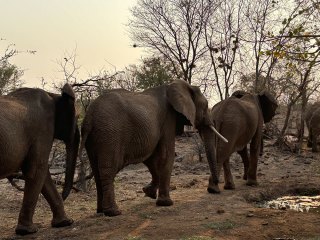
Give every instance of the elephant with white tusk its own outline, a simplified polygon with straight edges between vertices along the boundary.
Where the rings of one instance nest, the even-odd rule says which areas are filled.
[[[119,89],[110,90],[97,98],[89,107],[84,119],[81,132],[82,138],[79,154],[81,156],[82,147],[86,149],[95,178],[97,193],[97,212],[109,216],[113,216],[121,214],[115,201],[114,184],[114,178],[121,169],[128,165],[142,162],[148,167],[153,180],[143,188],[146,196],[157,199],[156,204],[160,206],[169,206],[174,204],[169,195],[170,181],[175,152],[175,136],[182,133],[185,125],[192,125],[197,128],[204,143],[213,180],[217,178],[214,139],[215,134],[212,128],[212,124],[209,114],[208,103],[198,87],[192,86],[181,80],[176,80],[170,84],[148,89],[140,93],[135,93]]]

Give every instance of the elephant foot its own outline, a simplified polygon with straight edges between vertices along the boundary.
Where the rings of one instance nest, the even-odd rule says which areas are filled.
[[[108,210],[103,210],[104,215],[107,216],[111,217],[121,215],[121,211],[117,209],[106,209]]]
[[[159,206],[169,206],[173,205],[173,201],[169,198],[158,198],[156,202],[156,205]]]
[[[208,192],[212,194],[216,194],[220,193],[220,190],[218,185],[211,186],[209,185],[207,189]]]
[[[246,185],[251,186],[257,186],[258,184],[257,180],[249,179],[248,178]]]
[[[34,224],[33,224],[30,226],[26,226],[19,224],[18,224],[15,230],[16,234],[19,235],[24,235],[36,233],[38,231],[38,227]]]
[[[148,186],[143,187],[143,192],[146,194],[144,195],[153,199],[156,199],[157,197],[157,189],[154,185],[150,184],[146,185]]]
[[[51,226],[55,228],[65,227],[68,226],[72,225],[74,221],[72,220],[74,219],[69,218],[65,218],[63,219],[57,220],[53,219],[51,223]]]
[[[229,183],[224,185],[224,189],[229,190],[234,190],[235,189],[235,185],[233,183]]]

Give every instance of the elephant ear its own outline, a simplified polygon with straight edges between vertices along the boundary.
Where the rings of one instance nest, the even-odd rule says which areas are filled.
[[[55,123],[55,138],[68,142],[73,135],[74,135],[76,120],[75,97],[75,96],[74,92],[72,88],[69,84],[65,84],[62,89],[61,94],[61,96],[57,96],[56,100]]]
[[[176,111],[180,113],[194,126],[195,126],[196,111],[196,107],[193,100],[192,95],[192,91],[193,93],[191,86],[186,82],[182,80],[177,80],[173,82],[168,86],[167,94],[168,100],[169,102]]]
[[[270,92],[266,91],[262,91],[258,96],[259,101],[263,115],[264,121],[266,123],[270,121],[274,117],[276,110],[278,106],[277,102],[274,97]]]

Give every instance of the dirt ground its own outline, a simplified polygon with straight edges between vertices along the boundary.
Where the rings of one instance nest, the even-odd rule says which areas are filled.
[[[151,239],[178,239],[183,240],[230,239],[306,239],[313,240],[320,239],[320,212],[311,213],[261,208],[261,202],[288,194],[312,195],[320,193],[320,154],[311,153],[307,148],[300,156],[289,152],[283,152],[272,146],[272,140],[265,142],[264,155],[259,159],[258,174],[259,187],[248,187],[242,179],[243,167],[240,157],[234,153],[231,161],[233,174],[236,186],[236,190],[223,190],[223,183],[221,183],[222,194],[215,195],[209,194],[206,190],[209,171],[205,158],[201,163],[194,151],[195,147],[193,137],[178,137],[176,143],[177,155],[171,181],[171,195],[174,205],[169,207],[156,207],[155,200],[145,197],[141,188],[150,181],[150,175],[144,165],[140,164],[128,167],[119,173],[116,179],[116,196],[118,204],[122,211],[122,215],[114,217],[107,217],[96,214],[96,193],[93,186],[88,193],[72,192],[65,202],[65,207],[68,214],[75,222],[71,227],[56,229],[50,227],[51,212],[44,198],[40,196],[33,222],[39,223],[39,230],[37,234],[21,237],[14,234],[16,224],[23,194],[14,188],[4,180],[0,181],[0,239],[6,239]]]

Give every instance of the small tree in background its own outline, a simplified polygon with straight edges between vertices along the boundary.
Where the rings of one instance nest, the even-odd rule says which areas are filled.
[[[24,72],[19,68],[15,65],[9,62],[11,58],[15,56],[18,52],[17,50],[13,48],[13,45],[9,45],[5,50],[3,54],[0,55],[0,95],[2,95],[14,90],[19,87],[21,87],[23,82],[20,79]]]
[[[135,75],[136,73],[137,87],[140,89],[147,89],[149,88],[158,86],[169,83],[173,80],[179,78],[175,75],[174,70],[172,64],[168,63],[167,63],[159,57],[150,57],[152,58],[147,58],[143,60],[143,63],[141,67],[137,69]],[[182,77],[181,75],[180,73],[180,77]]]

